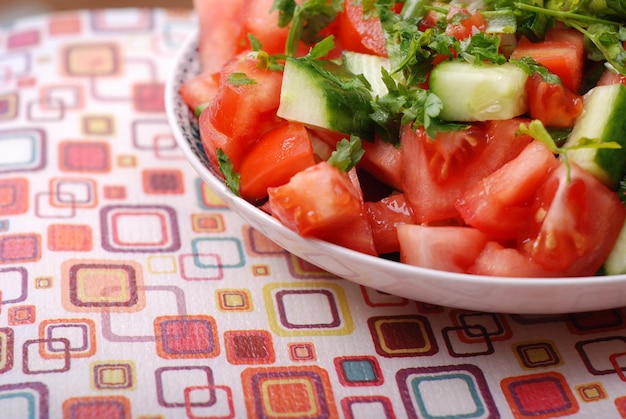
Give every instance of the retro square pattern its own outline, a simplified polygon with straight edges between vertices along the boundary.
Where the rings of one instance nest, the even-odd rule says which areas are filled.
[[[198,214],[191,214],[191,222],[193,231],[199,233],[220,233],[226,231],[225,225],[224,218],[222,214],[216,213],[202,213]]]
[[[575,387],[575,388],[580,399],[584,402],[593,402],[602,400],[607,398],[607,394],[605,389],[603,385],[597,381],[593,383],[583,384]]]
[[[610,336],[601,338],[579,341],[574,345],[582,361],[589,373],[598,376],[609,374],[615,374],[622,375],[626,371],[626,367],[621,367],[615,362],[616,358],[622,354],[626,353],[626,337],[622,336]]]
[[[82,26],[82,22],[78,13],[67,12],[65,13],[54,15],[49,18],[48,25],[48,33],[52,36],[60,36],[80,33]]]
[[[127,197],[127,190],[125,186],[121,185],[108,185],[103,187],[103,198],[111,200],[125,200]]]
[[[581,335],[592,333],[615,331],[626,329],[626,322],[620,310],[603,310],[601,311],[583,313],[574,313],[567,316],[568,321],[566,322],[571,333]]]
[[[193,261],[196,267],[206,269],[214,268],[227,269],[240,268],[245,266],[246,261],[244,249],[240,239],[233,237],[203,237],[193,239],[191,243],[193,254]]]
[[[142,310],[145,306],[145,291],[143,281],[143,269],[141,265],[132,261],[109,260],[69,259],[62,264],[62,276],[61,281],[63,306],[67,311],[74,312],[136,312]]]
[[[50,205],[59,208],[67,207],[76,208],[92,208],[96,207],[98,203],[97,190],[97,185],[95,180],[86,178],[55,178],[50,179],[49,183],[50,195]]]
[[[289,343],[287,346],[289,354],[289,358],[293,361],[314,361],[318,358],[315,350],[315,346],[310,342],[297,342],[295,343]]]
[[[9,411],[15,418],[42,418],[47,416],[50,409],[49,401],[50,397],[50,393],[48,388],[43,382],[25,382],[27,383],[5,384],[0,384],[0,409],[4,412]]]
[[[102,115],[90,114],[82,116],[81,122],[82,134],[86,136],[113,136],[115,133],[115,118],[111,115]]]
[[[392,404],[389,398],[382,396],[352,396],[341,399],[341,407],[346,419],[366,419],[370,418],[389,419],[396,419]]]
[[[548,372],[530,375],[504,378],[501,382],[501,388],[512,412],[518,418],[551,418],[557,416],[563,416],[572,415],[579,411],[579,405],[565,378],[558,372]],[[536,397],[539,393],[542,397]]]
[[[83,108],[85,101],[85,94],[81,85],[46,85],[40,89],[40,104],[43,109],[50,107],[63,109],[63,111],[68,110],[79,110]]]
[[[73,397],[64,401],[62,407],[64,418],[78,419],[81,418],[97,418],[118,419],[127,419],[132,417],[131,408],[131,403],[129,399],[123,396],[89,396],[87,397]]]
[[[555,367],[563,364],[562,358],[555,344],[549,341],[540,341],[536,342],[524,342],[518,343],[513,345],[514,353],[521,367],[525,369],[530,369],[551,367]]]
[[[22,267],[0,267],[0,306],[5,305],[20,303],[26,300],[28,295],[28,271]]]
[[[6,328],[0,328],[0,374],[3,374],[9,371],[13,368],[14,356],[14,337],[15,335],[13,329],[4,327]],[[1,392],[0,395],[1,398]]]
[[[23,31],[15,32],[8,35],[7,40],[7,49],[10,50],[23,48],[27,48],[35,46],[40,43],[40,34],[39,30],[25,30]]]
[[[382,385],[384,381],[383,375],[378,362],[376,358],[372,356],[349,356],[347,357],[338,357],[334,359],[334,363],[340,383],[346,386],[375,386]]]
[[[215,319],[209,316],[198,315],[196,316],[167,316],[157,317],[154,322],[157,350],[157,354],[161,357],[166,359],[187,358],[212,358],[218,356],[220,352],[220,347]]]
[[[292,254],[288,254],[288,265],[290,273],[294,278],[305,279],[338,279],[335,275],[323,270],[316,266]]]
[[[381,292],[365,286],[360,286],[360,289],[366,303],[367,304],[372,307],[393,307],[404,306],[408,305],[410,300],[385,293]]]
[[[92,231],[90,226],[86,225],[54,224],[50,224],[47,231],[48,241],[48,249],[54,251],[67,251],[86,252],[92,250],[93,245],[92,240]]]
[[[159,205],[113,205],[100,208],[100,218],[102,242],[102,247],[109,252],[134,252],[145,253],[172,252],[178,250],[181,246],[176,211],[171,207]]]
[[[17,115],[18,111],[19,96],[15,93],[11,92],[12,93],[6,93],[0,94],[0,121],[6,121],[14,119]]]
[[[185,193],[183,176],[181,170],[161,170],[151,169],[142,171],[143,189],[146,194],[174,194],[179,195]]]
[[[34,128],[22,128],[24,129],[4,130],[0,130],[0,149],[7,150],[11,150],[11,153],[0,153],[0,174],[16,172],[28,172],[39,171],[47,165],[46,154],[47,135],[43,130]]]
[[[482,313],[459,310],[451,310],[450,316],[455,326],[459,328],[459,339],[467,343],[484,341],[486,337],[492,341],[503,341],[511,338],[512,333],[505,316],[493,313]]]
[[[90,319],[82,318],[84,319],[51,319],[41,321],[39,325],[39,338],[42,343],[39,348],[40,356],[45,359],[53,359],[64,358],[68,351],[71,358],[87,358],[93,356],[96,352],[97,347],[96,340],[96,327],[94,321]],[[67,342],[67,346],[55,344],[55,342],[60,342],[62,338]]]
[[[327,371],[317,366],[303,366],[298,368],[292,367],[279,367],[249,368],[244,370],[241,375],[247,413],[248,417],[265,417],[269,418],[294,417],[303,419],[312,418],[325,418],[338,417],[334,397]]]
[[[136,375],[135,366],[132,361],[123,361],[99,362],[90,363],[90,369],[91,387],[96,390],[101,390],[105,391],[112,390],[124,390],[131,391],[136,388]]]
[[[490,391],[483,373],[477,366],[467,365],[441,366],[401,369],[396,374],[396,381],[406,410],[409,418],[478,418],[485,419],[499,416],[493,397]]]
[[[87,77],[110,76],[115,76],[119,74],[121,70],[121,65],[120,54],[118,45],[111,43],[82,43],[80,44],[73,44],[66,47],[62,56],[62,71],[70,77]]]
[[[216,404],[217,397],[214,391],[210,389],[215,388],[213,369],[207,366],[198,366],[185,365],[181,366],[166,366],[155,369],[155,376],[157,395],[157,400],[159,405],[167,408],[187,408],[210,407]],[[203,399],[191,401],[185,395],[185,391],[190,388],[202,388],[209,389],[205,394]]]
[[[233,398],[233,393],[230,387],[222,385],[216,385],[214,386],[195,386],[184,388],[185,400],[185,411],[188,418],[193,419],[235,419],[235,410]],[[215,402],[209,406],[198,407],[199,400],[207,399],[214,396]]]
[[[402,357],[431,356],[439,351],[432,329],[426,317],[415,315],[401,315],[399,316],[389,316],[371,317],[367,321],[376,351],[380,356],[391,358]]]
[[[282,336],[334,336],[350,334],[354,329],[353,319],[347,304],[344,289],[335,284],[320,282],[301,282],[299,283],[272,283],[265,286],[263,291],[267,314],[273,332]]]
[[[252,297],[250,291],[246,289],[220,289],[215,291],[217,305],[216,305],[219,310],[225,312],[249,312],[253,310],[253,306]]]
[[[59,143],[59,165],[62,170],[68,172],[101,173],[108,173],[111,169],[111,153],[109,144],[105,142],[95,141],[64,141]]]
[[[160,83],[138,83],[133,86],[133,101],[136,112],[159,112],[161,113],[165,111],[164,94],[165,86]]]
[[[26,340],[22,347],[22,371],[26,374],[30,375],[47,374],[59,374],[69,371],[71,364],[71,355],[69,351],[69,341],[64,338],[55,338],[50,340],[44,339],[40,339]],[[52,345],[58,352],[61,356],[57,358],[42,358],[39,350],[42,345]]]
[[[12,234],[0,236],[0,264],[15,264],[38,261],[41,257],[41,235],[34,233],[28,234]]]
[[[264,330],[229,330],[224,333],[225,351],[228,362],[235,365],[254,364],[270,364],[274,363],[276,359],[272,337],[270,333]]]
[[[197,179],[196,184],[197,193],[198,199],[198,204],[202,209],[209,210],[223,210],[228,208],[225,202],[214,193],[201,179]]]
[[[32,305],[18,305],[9,307],[7,316],[9,325],[21,325],[34,324],[36,320],[36,306]]]
[[[19,177],[21,178],[8,178],[0,179],[0,216],[22,214],[28,211],[29,205],[29,183],[28,179]]]
[[[282,248],[265,236],[256,230],[250,227],[244,227],[244,235],[247,249],[250,254],[256,256],[284,256],[288,253]]]

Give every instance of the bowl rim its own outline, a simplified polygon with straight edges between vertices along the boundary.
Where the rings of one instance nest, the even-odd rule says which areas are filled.
[[[342,256],[346,256],[357,261],[369,264],[375,264],[384,270],[388,268],[399,275],[418,277],[427,276],[436,280],[452,281],[459,284],[487,286],[505,286],[513,289],[521,287],[541,290],[545,288],[551,288],[553,293],[555,288],[589,286],[626,285],[626,274],[568,277],[507,277],[478,275],[443,271],[410,265],[365,254],[317,239],[304,238],[286,227],[276,219],[230,191],[224,183],[216,177],[214,173],[202,163],[190,148],[178,123],[175,106],[177,100],[182,100],[178,94],[178,88],[180,84],[176,81],[177,70],[176,66],[189,54],[191,48],[197,49],[198,30],[192,32],[181,45],[175,56],[172,69],[166,81],[165,96],[165,104],[167,117],[173,134],[178,145],[187,160],[206,183],[219,194],[223,194],[238,203],[245,212],[256,217],[260,217],[264,223],[268,223],[275,229],[285,235],[302,241],[316,249]]]

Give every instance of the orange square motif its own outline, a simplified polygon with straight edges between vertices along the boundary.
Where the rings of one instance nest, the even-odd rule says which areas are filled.
[[[51,224],[48,228],[48,249],[56,251],[88,251],[92,250],[92,234],[91,227],[86,225]]]

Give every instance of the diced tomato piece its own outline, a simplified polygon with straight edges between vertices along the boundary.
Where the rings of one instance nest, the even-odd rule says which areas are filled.
[[[458,212],[455,207],[456,201],[474,184],[518,155],[531,140],[529,136],[517,136],[516,132],[522,119],[515,119],[504,121],[492,121],[485,124],[473,126],[466,131],[440,132],[434,140],[429,138],[423,129],[414,130],[404,126],[401,135],[402,167],[402,179],[403,191],[413,211],[416,224],[427,223],[458,217]]]
[[[246,2],[246,6],[243,11],[243,16],[242,18],[244,29],[242,33],[241,45],[249,45],[248,34],[254,35],[260,42],[264,51],[271,55],[285,53],[285,47],[287,38],[289,31],[289,27],[280,28],[278,25],[278,18],[279,14],[278,10],[270,11],[275,0],[255,0]]]
[[[545,40],[541,42],[534,43],[523,37],[516,46],[511,55],[514,58],[520,58],[525,56],[529,56],[555,74],[559,76],[562,82],[563,86],[573,92],[579,92],[582,80],[585,53],[584,52],[584,36],[576,30],[563,28],[554,28],[547,32]]]
[[[583,100],[581,96],[567,89],[562,85],[545,82],[539,74],[535,74],[527,79],[526,85],[527,101],[531,118],[540,120],[545,126],[561,128],[569,128],[573,126],[576,120],[583,111]]]
[[[595,274],[609,255],[620,231],[626,214],[626,210],[616,194],[575,163],[571,162],[569,173],[564,163],[551,172],[542,186],[538,191],[532,208],[531,227],[527,239],[522,239],[520,249],[537,263],[546,269],[558,272],[565,276],[586,276]]]
[[[536,263],[528,256],[513,248],[506,248],[499,243],[490,241],[484,247],[482,251],[475,261],[473,265],[468,268],[467,273],[479,275],[510,277],[528,277],[532,278],[543,277],[551,277],[558,276],[557,272],[548,270]]]
[[[374,142],[362,141],[362,147],[365,152],[359,164],[364,169],[376,177],[381,181],[399,191],[402,191],[401,169],[402,171],[401,160],[401,152],[400,148],[390,143],[387,143],[376,136]]]
[[[418,25],[418,29],[423,32],[431,28],[435,28],[439,26],[438,23],[439,19],[443,16],[438,12],[434,10],[429,10],[420,21]]]
[[[402,224],[397,226],[398,236],[401,252],[401,261],[408,264],[428,268],[452,272],[466,272],[480,254],[488,239],[485,234],[476,229],[468,227],[440,226],[435,227],[412,224]]]
[[[243,198],[254,201],[267,197],[267,187],[275,187],[287,183],[291,177],[300,171],[316,164],[310,139],[306,128],[300,123],[290,122],[268,132],[246,153],[239,168],[240,180],[240,193]]]
[[[522,229],[529,224],[531,215],[531,204],[537,190],[551,170],[558,165],[558,160],[542,143],[533,141],[516,157],[468,189],[456,203],[456,207],[466,223],[484,232],[493,238],[502,240],[517,239]]]
[[[344,10],[338,14],[337,19],[338,24],[337,33],[337,42],[343,49],[358,52],[369,54],[374,54],[387,57],[387,53],[385,45],[386,41],[381,22],[377,16],[365,16],[362,5],[352,0],[344,0]]]
[[[393,194],[378,201],[365,203],[367,214],[369,218],[376,250],[381,254],[398,252],[400,249],[396,227],[400,224],[412,224],[412,214],[410,209],[403,194]]]
[[[603,73],[597,83],[598,86],[617,84],[620,83],[626,85],[626,75],[617,74],[607,69]]]
[[[223,65],[235,56],[240,49],[240,41],[243,31],[242,12],[248,5],[247,0],[193,0],[194,9],[198,16],[199,26],[199,35],[198,42],[199,58],[202,71],[211,74],[219,73]]]
[[[283,222],[283,224],[305,237],[328,238],[339,227],[359,217],[361,212],[361,203],[360,192],[356,190],[349,176],[323,161],[294,175],[287,184],[281,186],[268,189],[269,197],[269,204],[273,215]]]
[[[216,95],[202,114],[200,124],[201,137],[208,155],[212,156],[216,154],[215,150],[220,147],[227,154],[236,170],[238,170],[244,153],[269,130],[284,122],[275,115],[279,105],[282,74],[257,67],[257,61],[244,54],[226,65],[222,72],[220,86]],[[228,80],[231,73],[241,73],[255,82],[248,84],[233,84]],[[225,145],[224,135],[232,144]]]
[[[473,35],[475,31],[484,32],[487,25],[485,18],[481,15],[479,11],[475,11],[470,13],[467,9],[456,6],[450,6],[447,18],[448,23],[445,31],[446,35],[453,36],[459,40],[463,40],[468,38]]]
[[[374,256],[378,255],[375,245],[371,227],[365,213],[362,211],[360,216],[345,224],[337,227],[333,234],[324,238],[326,240],[332,243],[366,254]]]
[[[217,93],[219,85],[219,74],[212,74],[205,72],[183,83],[179,89],[179,93],[184,101],[193,112],[199,106],[210,102]]]

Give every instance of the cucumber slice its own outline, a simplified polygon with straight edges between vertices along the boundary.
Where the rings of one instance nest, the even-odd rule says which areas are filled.
[[[604,273],[609,275],[626,274],[626,222],[622,227],[621,231],[611,252],[608,258],[603,265]]]
[[[374,55],[348,51],[343,51],[343,59],[344,67],[354,74],[362,74],[371,86],[372,92],[372,96],[377,96],[382,97],[388,93],[388,89],[382,79],[382,67],[390,72],[390,60],[384,57]]]
[[[370,103],[372,98],[370,91],[359,82],[354,74],[342,67],[332,62],[319,60],[314,63],[307,60],[290,57],[286,60],[280,98],[280,103],[277,115],[287,120],[300,122],[307,125],[331,130],[348,134],[354,134],[366,139],[374,139],[374,122],[369,116],[373,111]]]
[[[480,66],[475,66],[470,63],[458,61],[450,61],[439,64],[432,70],[430,80],[430,90],[439,97],[443,103],[443,108],[439,118],[449,121],[472,121],[503,120],[512,118],[525,113],[527,109],[525,85],[528,76],[523,70],[516,66],[508,63],[502,65],[484,64]]]
[[[589,91],[584,97],[584,106],[582,115],[578,118],[575,125],[566,142],[565,147],[575,145],[582,138],[587,138],[599,142],[616,142],[622,145],[622,149],[602,149],[584,148],[568,151],[568,157],[577,163],[610,188],[616,188],[620,180],[624,178],[626,171],[626,113],[626,86],[619,84],[605,86],[598,86]]]

